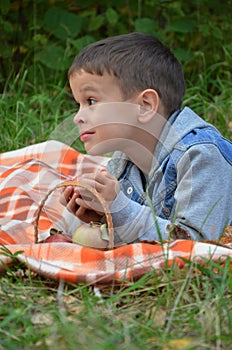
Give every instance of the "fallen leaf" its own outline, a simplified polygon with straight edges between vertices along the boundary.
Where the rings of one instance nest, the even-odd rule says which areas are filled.
[[[231,120],[228,124],[228,130],[231,131],[232,131],[232,122]]]
[[[162,350],[183,350],[192,345],[193,345],[193,341],[189,338],[183,338],[181,339],[175,339],[171,340],[165,344],[162,348]]]
[[[159,326],[161,327],[165,325],[167,317],[167,313],[166,310],[156,306],[155,306],[151,308],[147,310],[146,309],[146,314],[147,318],[148,318],[154,322],[155,326]]]
[[[31,322],[35,325],[51,325],[53,322],[52,317],[47,314],[40,313],[37,313],[33,314],[31,318]]]

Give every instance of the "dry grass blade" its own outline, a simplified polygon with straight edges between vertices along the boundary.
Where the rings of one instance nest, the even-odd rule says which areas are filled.
[[[53,187],[47,194],[41,202],[35,214],[34,226],[35,242],[36,244],[38,241],[38,228],[40,215],[46,201],[50,195],[52,193],[58,188],[71,186],[80,187],[85,189],[91,192],[98,200],[102,206],[103,209],[106,217],[109,239],[108,249],[113,249],[114,245],[114,232],[112,218],[107,204],[103,197],[92,187],[86,184],[79,182],[70,181],[66,181]]]

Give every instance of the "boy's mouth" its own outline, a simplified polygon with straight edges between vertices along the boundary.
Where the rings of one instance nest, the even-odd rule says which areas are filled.
[[[82,133],[81,132],[80,139],[83,143],[84,142],[88,141],[94,133],[94,132],[87,131]]]

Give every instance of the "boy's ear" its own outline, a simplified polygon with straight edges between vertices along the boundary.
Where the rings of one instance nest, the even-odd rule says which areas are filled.
[[[145,123],[149,122],[156,113],[157,113],[160,101],[159,96],[156,90],[152,89],[146,89],[139,94],[138,99],[138,103],[140,106],[140,112],[138,118],[138,119],[141,123]]]

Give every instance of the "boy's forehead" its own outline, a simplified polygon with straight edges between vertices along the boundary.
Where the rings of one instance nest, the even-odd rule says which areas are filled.
[[[69,80],[71,85],[74,84],[79,87],[81,91],[93,90],[102,87],[110,85],[119,87],[119,83],[116,77],[112,75],[105,71],[102,75],[100,75],[96,73],[91,73],[86,71],[82,69],[83,70],[78,70],[74,72],[70,75]]]
[[[122,100],[124,97],[121,87],[117,78],[113,76],[106,72],[102,76],[95,73],[90,73],[83,70],[81,71],[76,71],[71,74],[69,78],[70,86],[73,94],[78,101],[82,96],[89,94],[95,94],[91,97],[97,97],[101,99],[108,100]]]

